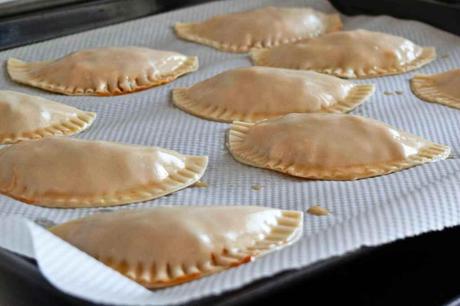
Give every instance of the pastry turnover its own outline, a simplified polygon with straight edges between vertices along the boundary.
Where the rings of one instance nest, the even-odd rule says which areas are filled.
[[[210,46],[224,51],[233,52],[246,52],[253,48],[266,48],[310,38],[326,33],[340,30],[343,27],[338,14],[328,15],[309,8],[296,8],[270,7],[264,8],[218,16],[216,16],[206,21],[197,23],[182,23],[176,24],[175,29],[178,36],[185,39]]]
[[[279,248],[293,242],[301,236],[303,216],[301,211],[289,211],[251,206],[183,207],[159,207],[99,214],[62,224],[50,229],[53,233],[117,271],[148,288],[157,288],[175,285],[208,275],[249,262],[255,257]]]
[[[353,115],[337,114],[313,113],[311,114],[290,114],[283,117],[252,123],[234,122],[229,132],[228,145],[230,151],[236,160],[249,165],[273,170],[299,177],[312,179],[335,180],[351,180],[376,176],[394,172],[428,162],[444,159],[450,154],[450,148],[442,145],[436,144],[405,132],[399,131],[385,124],[375,120]]]
[[[304,71],[264,67],[249,67],[230,70],[187,88],[178,88],[173,90],[173,100],[176,106],[194,115],[208,119],[227,122],[236,120],[253,122],[264,119],[276,117],[290,113],[313,112],[347,112],[359,105],[374,92],[374,85],[356,84],[331,76],[310,71]]]
[[[182,155],[176,152],[156,147],[147,147],[99,141],[91,141],[74,139],[62,137],[52,137],[34,141],[26,141],[4,148],[0,150],[0,193],[30,204],[35,204],[40,206],[69,208],[111,206],[149,200],[177,191],[196,182],[203,174],[207,165],[207,157]]]
[[[306,70],[313,70],[346,78],[366,78],[398,74],[418,68],[434,60],[437,55],[433,47],[423,48],[404,38],[383,33],[364,30],[356,30],[332,33],[300,43],[284,45],[270,49],[256,49],[251,52],[251,56],[255,64],[263,66],[268,66]]]
[[[417,75],[411,79],[411,87],[413,92],[421,99],[430,102],[439,103],[460,109],[460,68],[442,73],[431,75]]]
[[[69,95],[90,95],[109,96],[130,93],[173,81],[181,75],[194,71],[198,68],[198,61],[196,57],[189,57],[180,53],[136,47],[115,47],[111,48],[100,48],[80,50],[53,61],[27,62],[12,58],[8,60],[7,68],[10,76],[14,81],[53,92]]]
[[[14,143],[22,140],[35,139],[56,135],[70,135],[78,133],[90,126],[97,115],[91,112],[87,112],[59,103],[48,100],[40,97],[28,95],[16,92],[0,90],[0,144],[5,144]]]

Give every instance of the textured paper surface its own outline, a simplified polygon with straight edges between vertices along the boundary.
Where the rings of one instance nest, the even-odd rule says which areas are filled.
[[[204,46],[177,39],[172,30],[173,23],[202,20],[217,14],[249,9],[271,4],[290,6],[308,5],[330,13],[332,8],[326,1],[282,1],[239,0],[213,3],[69,36],[0,53],[0,60],[4,61],[11,56],[26,60],[45,60],[59,57],[82,48],[105,46],[120,46],[135,45],[175,51],[200,57],[200,69],[170,84],[133,94],[115,97],[70,97],[52,94],[13,83],[4,70],[0,77],[0,88],[37,95],[86,110],[97,112],[98,117],[92,127],[75,137],[166,147],[187,154],[209,155],[210,161],[203,180],[210,185],[206,188],[188,188],[170,196],[147,202],[112,209],[132,209],[162,205],[259,205],[288,209],[306,210],[310,205],[319,204],[333,213],[326,217],[305,216],[304,237],[296,244],[238,268],[173,288],[156,291],[148,291],[53,236],[32,221],[42,224],[58,223],[109,209],[50,209],[31,206],[0,195],[0,246],[36,258],[45,277],[58,288],[66,292],[92,301],[121,305],[159,305],[179,303],[237,288],[257,279],[288,269],[300,268],[319,260],[355,249],[363,245],[375,245],[460,223],[460,168],[459,151],[460,111],[440,105],[420,101],[410,91],[408,79],[414,74],[440,72],[460,66],[460,38],[415,21],[406,21],[385,17],[342,17],[346,29],[366,28],[403,36],[423,46],[435,46],[439,55],[436,61],[416,71],[397,76],[372,79],[357,82],[377,84],[375,95],[352,113],[375,118],[401,129],[452,147],[454,156],[447,160],[414,168],[386,176],[350,182],[305,181],[270,171],[248,167],[233,160],[225,148],[224,136],[229,124],[206,121],[183,112],[173,106],[170,100],[170,90],[175,87],[186,87],[230,68],[249,66],[250,62],[245,54],[224,53]],[[252,185],[261,185],[261,190],[252,190]]]

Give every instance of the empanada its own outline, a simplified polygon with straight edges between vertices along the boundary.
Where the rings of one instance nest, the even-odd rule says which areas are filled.
[[[383,33],[364,30],[356,30],[332,33],[303,42],[279,46],[271,49],[256,49],[251,52],[251,57],[256,65],[316,71],[334,75],[345,78],[367,78],[398,74],[418,68],[434,60],[436,56],[435,48],[429,47],[421,47],[404,38]]]
[[[14,81],[43,89],[49,91],[69,95],[88,95],[109,96],[130,93],[173,81],[181,75],[194,71],[198,68],[198,61],[196,57],[190,57],[179,53],[136,47],[115,47],[111,48],[100,48],[80,50],[53,61],[32,62],[28,63],[14,58],[9,58],[7,67],[9,75]]]
[[[157,288],[175,285],[189,281],[246,263],[263,254],[294,242],[302,233],[303,214],[299,211],[289,211],[251,206],[157,207],[148,209],[128,210],[99,214],[73,221],[51,228],[53,233],[117,271],[148,288]]]
[[[35,204],[40,206],[69,208],[111,206],[149,200],[174,192],[193,184],[203,175],[207,165],[207,157],[183,155],[164,148],[139,146],[100,141],[91,141],[60,137],[51,137],[33,141],[24,141],[0,150],[0,193],[30,204]]]
[[[382,175],[394,172],[428,162],[444,159],[450,154],[450,147],[436,144],[405,132],[399,131],[385,124],[375,120],[358,116],[342,114],[312,113],[310,114],[290,114],[283,117],[261,121],[256,123],[234,122],[229,132],[228,145],[229,150],[236,160],[249,165],[273,170],[303,178],[329,180],[351,180]]]
[[[442,73],[430,75],[416,75],[411,80],[411,86],[413,93],[423,100],[442,104],[460,109],[460,69],[454,69]]]
[[[88,112],[72,107],[36,96],[33,96],[17,92],[0,90],[0,144],[6,144],[15,143],[22,140],[38,139],[49,136],[66,135],[70,135],[78,133],[84,130],[90,126],[97,115],[92,112]]]
[[[309,71],[303,71],[264,67],[247,67],[227,71],[187,88],[178,88],[173,90],[173,100],[176,106],[194,115],[208,119],[219,121],[230,122],[236,120],[253,122],[264,119],[276,117],[290,113],[313,112],[347,112],[357,106],[373,93],[374,85],[356,84],[331,76]]]
[[[180,23],[176,24],[175,29],[178,36],[187,40],[207,45],[224,51],[233,52],[246,52],[253,48],[266,48],[310,38],[326,33],[341,30],[342,26],[339,15],[337,14],[328,15],[318,11],[306,7],[302,8],[270,7],[218,16],[216,16],[206,21],[197,23]]]

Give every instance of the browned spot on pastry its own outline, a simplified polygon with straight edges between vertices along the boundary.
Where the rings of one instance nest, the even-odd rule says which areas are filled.
[[[329,210],[318,205],[313,205],[315,206],[312,206],[307,209],[307,213],[308,213],[312,215],[319,216],[326,216],[330,214]]]

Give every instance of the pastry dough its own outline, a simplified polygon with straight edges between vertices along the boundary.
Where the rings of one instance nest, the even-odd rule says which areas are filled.
[[[0,112],[1,116],[0,123],[0,144],[6,144],[15,143],[22,140],[38,139],[49,136],[58,135],[70,135],[78,133],[88,128],[96,117],[96,113],[82,111],[76,108],[72,107],[36,96],[31,96],[17,92],[0,90]]]
[[[62,137],[52,137],[34,141],[25,141],[0,150],[0,193],[4,194],[24,202],[49,207],[60,207],[67,208],[111,206],[149,200],[174,192],[193,184],[203,175],[207,165],[207,157],[183,155],[173,151],[155,147],[149,147],[121,144],[109,142],[80,140]]]
[[[331,76],[309,71],[303,71],[264,67],[249,67],[230,70],[187,88],[178,88],[173,90],[173,100],[176,106],[194,115],[208,119],[219,121],[230,122],[236,120],[254,122],[264,119],[276,117],[295,112],[347,112],[359,105],[374,92],[374,85],[356,84]]]
[[[310,38],[329,32],[338,31],[343,27],[338,14],[328,15],[309,8],[295,8],[271,7],[262,8],[248,11],[229,14],[220,16],[216,16],[206,21],[198,23],[182,23],[176,24],[175,29],[178,36],[187,40],[207,45],[224,51],[233,52],[246,52],[253,48],[266,48]]]
[[[256,65],[306,70],[313,70],[346,78],[366,78],[398,74],[418,68],[434,60],[437,55],[433,47],[423,48],[404,38],[383,33],[363,30],[355,30],[332,33],[300,43],[285,45],[270,49],[252,50],[251,56]]]
[[[159,207],[99,214],[73,221],[51,228],[53,233],[112,268],[148,288],[157,288],[170,286],[189,281],[249,262],[255,257],[289,244],[301,236],[303,216],[301,211],[289,211],[251,206],[183,207]]]
[[[229,133],[228,146],[230,151],[236,160],[252,166],[270,169],[302,178],[332,180],[351,180],[376,176],[394,172],[428,162],[444,159],[450,154],[450,148],[436,144],[405,132],[400,132],[385,124],[372,119],[352,115],[338,114],[312,113],[314,114],[290,114],[283,117],[267,120],[256,123],[234,122]]]
[[[442,73],[431,75],[417,75],[411,79],[411,87],[413,92],[421,99],[429,102],[433,102],[443,104],[460,109],[460,69],[454,69]]]
[[[180,53],[136,47],[114,47],[112,48],[100,48],[80,50],[53,61],[33,62],[28,63],[14,58],[9,58],[7,67],[9,75],[14,81],[53,92],[69,95],[90,95],[109,96],[130,93],[173,81],[181,75],[194,71],[198,68],[198,61],[196,57],[189,57]]]

